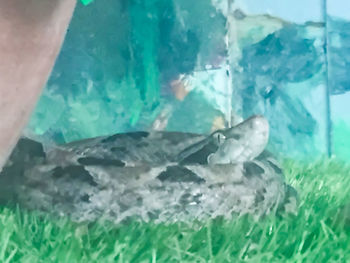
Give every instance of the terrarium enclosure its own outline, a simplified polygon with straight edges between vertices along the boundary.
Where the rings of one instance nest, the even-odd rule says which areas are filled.
[[[58,0],[0,0],[0,45],[0,90],[1,132],[0,145],[19,133],[20,125],[11,125],[28,114],[52,66],[75,4],[75,10],[59,55],[31,119],[0,174],[0,262],[277,262],[350,262],[350,108],[348,104],[350,99],[350,2],[346,0]],[[9,15],[4,5],[20,12],[26,17]]]
[[[268,119],[271,127],[269,148],[275,153],[286,157],[299,158],[332,155],[344,158],[350,157],[350,144],[344,139],[350,134],[349,93],[350,78],[347,70],[350,62],[349,49],[349,20],[347,2],[339,0],[326,1],[320,0],[305,1],[247,0],[146,0],[97,0],[85,6],[79,2],[74,14],[63,46],[51,76],[28,126],[26,133],[39,135],[45,140],[51,140],[60,143],[121,132],[140,130],[162,130],[207,133],[219,128],[230,126],[254,114],[262,114]]]

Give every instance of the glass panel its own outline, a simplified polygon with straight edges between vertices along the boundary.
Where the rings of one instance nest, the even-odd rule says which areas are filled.
[[[62,50],[48,84],[30,124],[30,130],[46,138],[52,138],[57,142],[64,142],[107,134],[136,130],[165,129],[201,133],[208,133],[214,129],[223,127],[229,118],[231,99],[230,82],[226,72],[226,18],[209,0],[195,1],[182,0],[172,1],[155,0],[143,1],[125,1],[99,0],[88,6],[78,5],[71,24]]]
[[[322,154],[327,153],[327,118],[326,75],[324,44],[325,36],[322,1],[278,1],[238,0],[233,6],[234,26],[237,30],[235,36],[238,53],[236,57],[236,62],[233,66],[235,96],[232,101],[237,101],[237,97],[241,99],[241,104],[233,106],[237,112],[245,117],[258,113],[265,115],[269,120],[271,127],[270,149],[289,157],[303,158],[307,155]]]
[[[264,114],[268,119],[272,128],[269,149],[288,157],[301,158],[326,154],[329,149],[329,110],[326,69],[324,7],[322,0],[284,2],[279,1],[237,0],[183,0],[171,1],[155,0],[143,1],[137,0],[127,1],[99,0],[87,6],[78,5],[71,24],[61,53],[29,126],[27,133],[39,134],[44,138],[61,143],[101,135],[138,130],[173,130],[200,133],[208,133],[213,130],[234,124],[253,114]]]
[[[349,104],[350,98],[350,32],[350,2],[338,0],[327,1],[327,10],[328,14],[327,18],[328,50],[329,86],[331,97],[331,113],[333,129],[333,152],[338,157],[349,159],[350,157],[350,142],[349,138],[350,134],[350,108]]]

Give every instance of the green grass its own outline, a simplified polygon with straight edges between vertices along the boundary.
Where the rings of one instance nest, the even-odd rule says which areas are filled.
[[[248,216],[230,221],[218,219],[203,223],[162,225],[156,225],[149,223],[131,223],[127,225],[114,226],[108,223],[74,224],[65,219],[56,219],[5,207],[0,210],[0,262],[157,262],[315,262],[350,262],[350,210],[346,205],[350,200],[350,167],[334,160],[310,164],[298,165],[292,162],[285,162],[286,179],[300,192],[300,209],[298,215],[281,218],[270,216],[256,221]]]

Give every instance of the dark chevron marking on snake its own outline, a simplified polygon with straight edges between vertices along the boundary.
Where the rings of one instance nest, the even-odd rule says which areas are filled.
[[[233,214],[252,213],[261,215],[278,210],[293,210],[296,206],[296,195],[294,189],[285,184],[282,171],[274,157],[264,150],[268,140],[269,127],[267,121],[262,116],[254,116],[232,128],[220,130],[208,135],[174,132],[133,132],[89,139],[58,146],[48,146],[24,137],[19,141],[8,162],[0,175],[0,201],[5,202],[14,202],[30,209],[36,209],[70,217],[75,221],[95,220],[102,217],[117,222],[130,218],[137,218],[143,220],[169,221],[199,219],[220,216],[229,216]]]

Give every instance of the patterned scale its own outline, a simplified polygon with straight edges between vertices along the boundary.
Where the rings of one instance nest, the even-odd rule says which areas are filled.
[[[132,218],[146,221],[167,222],[211,218],[219,216],[230,217],[234,215],[249,213],[259,216],[272,212],[296,212],[297,196],[295,190],[284,182],[282,170],[273,156],[264,150],[268,141],[269,125],[262,116],[254,116],[234,127],[217,131],[208,136],[196,134],[173,132],[133,132],[89,139],[55,147],[44,146],[40,143],[26,138],[20,140],[0,176],[0,201],[5,202],[13,202],[30,209],[35,209],[69,217],[76,221],[95,220],[101,218],[117,222]]]

